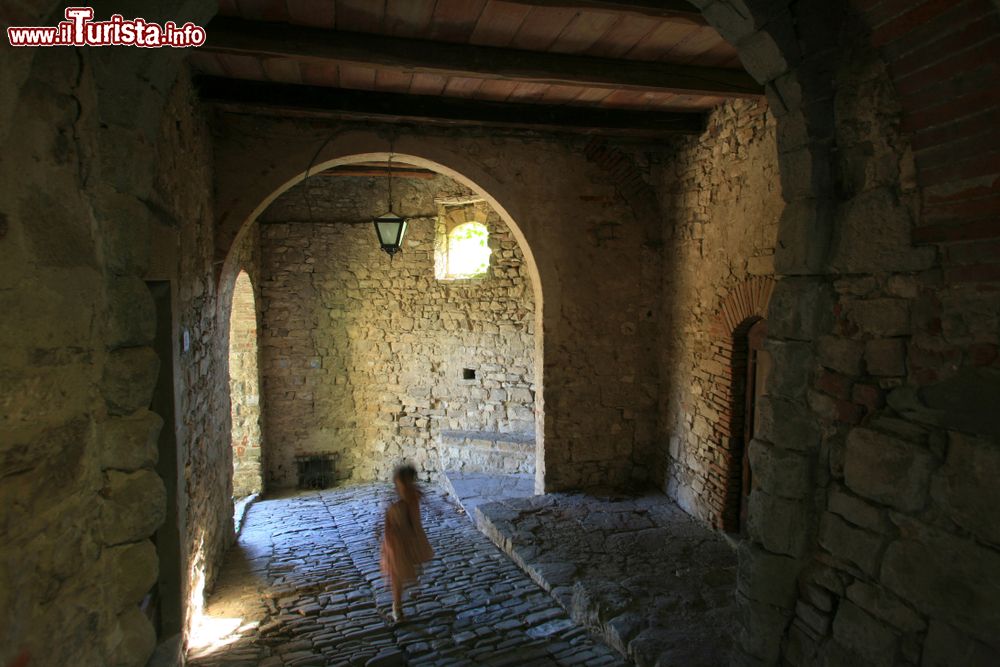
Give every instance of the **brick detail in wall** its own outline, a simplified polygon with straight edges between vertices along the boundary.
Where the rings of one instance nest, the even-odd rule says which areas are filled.
[[[921,213],[912,237],[915,243],[941,245],[945,277],[950,283],[1000,282],[1000,255],[989,241],[1000,238],[1000,137],[995,130],[1000,121],[1000,93],[995,85],[1000,54],[1000,11],[991,0],[971,0],[963,3],[932,0],[904,3],[881,0],[853,0],[872,30],[872,40],[888,65],[903,111],[903,130],[910,134],[916,168],[916,180],[922,191]]]
[[[710,323],[712,359],[703,369],[709,376],[709,395],[704,398],[718,414],[717,420],[710,424],[713,436],[711,440],[717,450],[710,466],[704,494],[710,508],[710,520],[714,527],[733,532],[739,529],[740,489],[742,473],[745,375],[747,359],[747,347],[746,334],[752,325],[766,317],[767,308],[774,286],[772,277],[753,277],[735,287],[723,298]]]
[[[609,147],[606,142],[598,138],[593,138],[584,149],[584,154],[588,160],[596,165],[609,176],[610,181],[629,205],[639,221],[659,221],[661,214],[656,194],[630,156],[617,148]],[[646,240],[658,241],[659,225],[649,225],[649,234],[655,237]]]

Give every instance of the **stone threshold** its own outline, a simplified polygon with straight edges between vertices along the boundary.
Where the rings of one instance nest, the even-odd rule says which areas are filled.
[[[458,504],[474,524],[478,521],[476,509],[479,505],[509,498],[516,498],[532,495],[534,488],[534,476],[529,474],[500,474],[473,472],[445,471],[439,475],[439,484]]]
[[[253,493],[234,502],[234,535],[238,538],[242,529],[246,515],[249,509],[260,497],[260,493]]]
[[[537,496],[505,499],[476,505],[474,522],[490,539],[571,615],[572,619],[596,632],[603,640],[641,667],[658,665],[711,666],[727,664],[735,620],[736,556],[733,541],[696,522],[667,497],[657,492],[638,496],[590,496],[580,493],[556,493]]]

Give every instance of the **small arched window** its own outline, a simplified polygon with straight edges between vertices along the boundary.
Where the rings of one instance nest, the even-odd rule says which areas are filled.
[[[489,232],[484,224],[477,222],[467,222],[454,227],[447,233],[447,242],[444,250],[443,267],[439,265],[439,278],[447,280],[466,279],[483,276],[488,272],[491,252],[489,245]]]

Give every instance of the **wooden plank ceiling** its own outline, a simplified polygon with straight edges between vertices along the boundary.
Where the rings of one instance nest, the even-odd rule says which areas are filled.
[[[709,26],[693,6],[679,0],[219,0],[220,16],[207,26],[208,42],[190,56],[206,100],[231,110],[269,109],[277,113],[438,120],[445,123],[504,124],[503,117],[518,118],[518,125],[615,133],[659,134],[698,131],[703,113],[730,97],[758,96],[763,92],[742,69],[734,49]]]

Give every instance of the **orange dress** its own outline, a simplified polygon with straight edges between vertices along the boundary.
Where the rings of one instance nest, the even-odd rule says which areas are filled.
[[[419,499],[410,501],[398,500],[386,510],[384,535],[382,543],[381,564],[382,572],[388,577],[405,585],[414,582],[422,569],[422,564],[433,558],[433,551],[424,531],[420,515]]]

